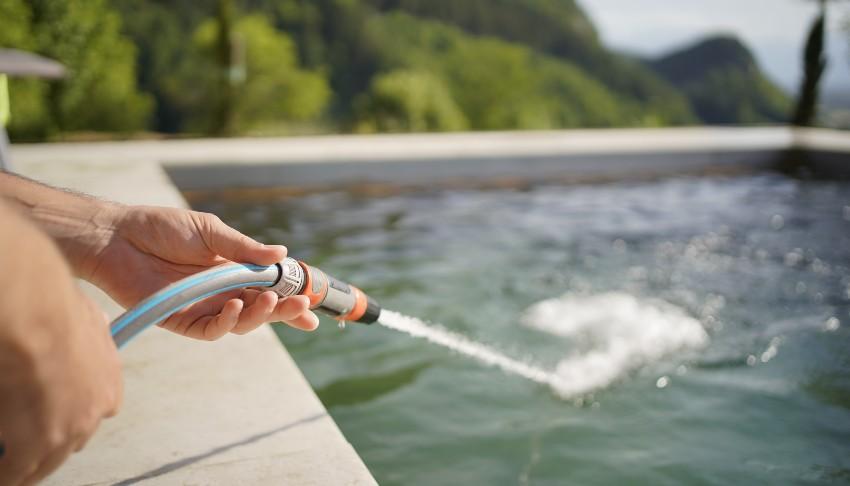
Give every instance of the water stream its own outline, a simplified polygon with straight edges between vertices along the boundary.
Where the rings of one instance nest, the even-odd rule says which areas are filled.
[[[480,343],[471,340],[462,335],[454,333],[435,325],[430,325],[419,319],[407,316],[393,311],[383,310],[378,323],[388,328],[403,332],[415,337],[422,338],[457,352],[485,364],[497,367],[507,373],[525,378],[538,383],[550,386],[554,389],[558,389],[559,385],[558,375],[544,369],[507,356],[492,348]]]

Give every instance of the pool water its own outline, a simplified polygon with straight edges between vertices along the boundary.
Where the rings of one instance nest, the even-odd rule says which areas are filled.
[[[850,481],[850,182],[800,181],[775,174],[730,178],[686,178],[600,185],[538,186],[523,190],[441,190],[368,198],[342,192],[279,200],[234,202],[209,201],[196,204],[262,241],[286,243],[292,254],[363,288],[387,308],[423,319],[560,377],[565,388],[544,386],[384,327],[349,324],[344,331],[328,320],[313,334],[280,327],[279,335],[343,431],[381,484],[797,484]]]

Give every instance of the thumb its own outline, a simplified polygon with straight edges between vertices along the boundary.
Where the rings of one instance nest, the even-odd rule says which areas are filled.
[[[265,245],[254,240],[227,225],[214,215],[204,214],[205,224],[199,225],[203,232],[202,236],[209,249],[216,254],[228,260],[243,263],[251,263],[261,265],[271,265],[284,259],[287,254],[287,248],[281,245]]]

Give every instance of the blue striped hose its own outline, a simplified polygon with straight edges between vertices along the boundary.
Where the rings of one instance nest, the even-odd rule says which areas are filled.
[[[271,287],[279,281],[280,271],[278,265],[266,266],[233,263],[224,265],[207,270],[178,281],[159,291],[127,311],[112,322],[110,326],[111,333],[116,345],[120,348],[145,329],[161,322],[180,310],[194,303],[209,297],[235,289],[251,287]]]

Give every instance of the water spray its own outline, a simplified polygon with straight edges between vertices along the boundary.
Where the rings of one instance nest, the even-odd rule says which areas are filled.
[[[282,298],[298,295],[308,296],[310,309],[327,315],[341,322],[356,322],[370,324],[377,321],[382,311],[377,302],[358,288],[335,278],[318,269],[303,262],[288,257],[277,264],[266,266],[232,263],[213,268],[178,281],[157,292],[120,316],[111,323],[110,328],[113,339],[120,348],[145,329],[161,322],[180,310],[203,299],[232,290],[243,288],[254,288],[272,290]]]

